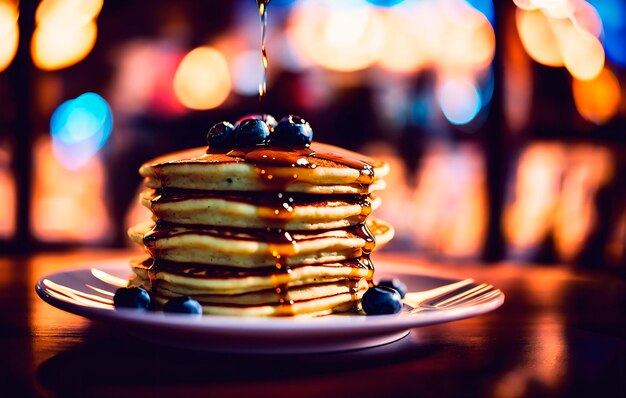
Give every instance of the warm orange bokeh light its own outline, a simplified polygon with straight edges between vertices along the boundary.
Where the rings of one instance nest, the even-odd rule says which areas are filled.
[[[540,11],[531,11],[517,10],[516,17],[517,27],[522,44],[530,57],[537,62],[549,66],[558,67],[564,65],[556,35],[554,33],[551,28],[547,17]]]
[[[104,204],[104,169],[99,157],[94,157],[84,166],[74,171],[68,170],[59,163],[53,154],[51,143],[48,136],[37,141],[34,146],[35,170],[31,210],[34,222],[31,226],[34,236],[44,241],[68,241],[88,242],[101,240],[106,238],[109,224],[107,213]]]
[[[346,72],[359,71],[375,65],[396,73],[414,73],[431,66],[447,72],[480,72],[489,66],[495,54],[495,33],[487,18],[480,12],[462,0],[447,2],[412,2],[397,8],[379,8],[364,4],[346,6],[336,2],[321,2],[313,0],[305,0],[296,4],[291,14],[287,31],[289,42],[297,57],[327,69]]]
[[[574,26],[578,29],[589,33],[596,37],[600,37],[602,33],[603,29],[602,21],[595,7],[586,1],[579,1],[574,3],[571,11],[573,15],[572,19]]]
[[[559,187],[565,155],[564,148],[556,144],[536,144],[524,150],[518,162],[513,197],[504,214],[504,233],[513,251],[520,251],[531,250],[537,247],[545,237],[553,223],[553,217],[559,194]]]
[[[404,73],[412,73],[425,67],[430,61],[430,57],[419,35],[412,25],[410,17],[407,13],[395,12],[393,10],[383,15],[383,19],[386,33],[385,37],[385,41],[378,64],[389,71]]]
[[[310,58],[316,63],[327,69],[342,71],[354,71],[366,68],[375,63],[379,58],[384,46],[384,24],[380,15],[371,8],[365,6],[357,8],[340,9],[332,10],[316,2],[309,1],[296,5],[291,15],[289,26],[287,33],[295,50],[306,58]]]
[[[96,22],[91,21],[85,25],[77,27],[73,29],[67,28],[59,29],[57,25],[48,24],[42,25],[35,30],[32,42],[31,49],[33,61],[38,68],[45,70],[56,70],[66,68],[79,62],[85,58],[93,48],[96,42],[97,30]]]
[[[7,68],[12,61],[17,51],[19,36],[19,32],[17,23],[18,15],[16,5],[4,2],[0,2],[0,72]]]
[[[415,243],[430,252],[452,257],[474,257],[479,255],[484,241],[488,218],[487,209],[488,204],[484,174],[484,165],[479,151],[474,146],[464,146],[458,149],[441,144],[430,147],[421,161],[422,165],[417,178],[418,184],[411,199],[413,213],[405,216],[411,217]],[[462,168],[457,167],[462,164]]]
[[[621,99],[621,90],[619,82],[615,75],[610,70],[605,67],[598,76],[590,80],[582,80],[574,79],[572,85],[574,101],[578,112],[586,119],[598,125],[604,124],[617,114]]]
[[[439,30],[434,32],[437,43],[433,47],[433,61],[441,68],[447,70],[481,70],[489,66],[495,53],[495,34],[492,27],[486,17],[474,8],[467,5],[456,5],[456,9],[452,10],[446,9],[444,5],[438,12],[438,17],[443,19],[443,24],[439,26]]]
[[[575,28],[570,21],[553,21],[552,26],[557,36],[564,64],[573,77],[582,80],[587,80],[592,79],[600,73],[604,65],[605,59],[604,49],[599,39],[592,34],[580,29]]]
[[[60,21],[62,20],[69,21],[71,17],[71,23],[75,25],[85,25],[97,16],[101,11],[103,4],[103,0],[43,0],[37,9],[35,19],[37,24],[45,23],[50,20]]]
[[[587,80],[592,79],[598,75],[604,66],[605,60],[604,48],[598,38],[602,30],[602,22],[597,12],[593,6],[583,1],[577,2],[569,2],[565,0],[536,0],[520,1],[514,0],[518,7],[516,18],[517,26],[522,43],[529,56],[539,63],[553,67],[565,66],[573,77],[580,80]]]
[[[43,0],[36,11],[36,19],[37,25],[31,43],[31,52],[33,61],[38,68],[45,70],[56,70],[66,68],[83,60],[91,51],[95,44],[97,36],[97,25],[95,20],[103,5],[103,0]]]
[[[599,190],[613,178],[613,166],[615,159],[608,148],[586,144],[565,146],[557,143],[532,144],[524,150],[519,160],[513,195],[505,211],[504,218],[504,230],[509,246],[510,254],[514,257],[532,257],[532,253],[537,250],[547,237],[552,234],[555,249],[561,261],[572,261],[580,252],[595,226],[598,219],[597,208],[594,201]]]
[[[15,182],[11,170],[11,157],[9,152],[7,149],[0,147],[0,203],[3,203],[0,207],[0,237],[11,237],[14,233],[15,227],[16,191]]]
[[[595,202],[598,191],[612,179],[615,161],[610,151],[605,147],[586,145],[588,146],[579,145],[572,148],[569,152],[561,183],[561,195],[554,216],[554,243],[561,260],[571,262],[580,251],[589,235],[595,228],[599,216]]]
[[[517,7],[523,10],[534,10],[538,8],[534,5],[532,0],[513,0],[513,1]]]
[[[526,54],[519,38],[515,32],[516,28],[515,24],[505,22],[505,44],[503,45],[504,61],[507,66],[504,70],[504,92],[508,93],[503,97],[504,105],[504,115],[507,124],[512,133],[516,133],[522,130],[528,123],[532,104],[533,86],[532,82],[533,76],[532,62]]]
[[[214,48],[210,47],[200,47],[193,50],[183,58],[175,74],[173,84],[177,99],[186,107],[199,110],[215,108],[222,104],[230,94],[231,88],[231,80],[227,62],[223,54]]]

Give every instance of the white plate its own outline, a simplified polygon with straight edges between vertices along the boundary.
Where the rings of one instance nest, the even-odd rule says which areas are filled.
[[[339,351],[371,347],[393,342],[407,335],[412,328],[452,321],[475,316],[494,310],[505,302],[503,293],[481,304],[448,310],[434,310],[410,314],[405,310],[398,314],[370,316],[358,315],[335,315],[313,318],[249,318],[207,315],[202,317],[158,312],[137,311],[130,309],[114,309],[112,305],[113,292],[132,274],[126,261],[112,260],[100,263],[96,267],[78,269],[55,273],[44,277],[37,282],[36,291],[44,301],[62,310],[120,327],[136,337],[169,346],[225,352],[268,353],[306,353]],[[401,267],[403,272],[395,272],[388,265],[383,273],[377,270],[377,277],[381,279],[390,276],[398,277],[408,285],[410,291],[420,291],[455,282],[451,279],[407,273],[407,267]]]

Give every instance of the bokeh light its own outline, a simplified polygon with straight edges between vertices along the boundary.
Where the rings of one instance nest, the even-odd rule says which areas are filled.
[[[538,8],[534,5],[533,0],[513,0],[513,1],[518,8],[522,10],[534,10]]]
[[[81,168],[67,169],[65,159],[59,158],[59,152],[54,146],[54,136],[52,144],[47,136],[39,136],[33,144],[33,199],[31,203],[31,229],[35,237],[41,241],[58,242],[68,241],[83,242],[101,242],[110,232],[110,225],[104,199],[108,192],[105,175],[106,170],[100,157],[94,156],[87,158]],[[75,147],[73,151],[79,151],[81,147]]]
[[[588,32],[572,28],[564,24],[554,24],[558,37],[565,67],[576,78],[582,80],[587,80],[592,79],[600,73],[604,65],[605,58],[603,46],[598,39]]]
[[[430,43],[433,61],[441,68],[445,70],[481,70],[489,66],[495,53],[495,34],[491,25],[484,15],[464,2],[451,2],[434,5],[438,8],[437,14],[431,17],[439,20],[431,33]]]
[[[38,68],[45,70],[56,70],[66,68],[83,60],[91,51],[96,43],[97,29],[96,19],[103,5],[103,0],[43,0],[36,11],[36,20],[37,26],[33,34],[31,45],[31,52],[33,61]]]
[[[290,46],[299,57],[327,69],[347,72],[358,71],[377,65],[388,71],[400,73],[415,73],[432,66],[439,70],[452,71],[482,71],[490,65],[495,52],[495,34],[488,18],[493,16],[493,3],[489,0],[467,2],[463,0],[454,0],[443,2],[429,0],[399,2],[395,7],[376,7],[363,1],[350,1],[340,2],[305,0],[296,4],[289,20],[288,35]]]
[[[92,21],[84,25],[71,28],[58,29],[57,27],[51,24],[46,24],[37,28],[34,33],[32,43],[32,55],[35,65],[41,69],[46,70],[56,70],[65,68],[73,65],[84,59],[94,47],[96,41],[97,29],[95,22]]]
[[[619,82],[615,75],[609,69],[604,68],[599,75],[590,80],[582,80],[574,79],[572,85],[574,101],[578,112],[586,119],[598,125],[604,124],[617,114],[621,99],[621,90]]]
[[[563,60],[557,39],[555,34],[550,26],[548,19],[541,11],[530,11],[518,10],[516,14],[516,21],[520,39],[524,48],[530,57],[537,62],[544,65],[556,67],[563,66]]]
[[[76,25],[82,25],[86,24],[95,18],[101,11],[103,4],[103,0],[43,0],[40,4],[36,11],[35,20],[37,24],[42,24],[51,21],[66,21],[72,18],[72,23]]]
[[[296,0],[272,0],[271,5],[272,3],[272,7],[276,7],[276,6],[280,7],[289,6]]]
[[[107,140],[111,132],[113,124],[112,113],[108,103],[99,95],[95,93],[85,93],[75,99],[64,102],[54,112],[50,121],[50,132],[52,136],[53,151],[60,164],[71,171],[82,167],[94,156]]]
[[[492,26],[494,25],[495,21],[495,10],[494,5],[492,0],[466,0],[468,4],[469,4],[474,8],[483,14],[489,21]]]
[[[230,61],[233,87],[233,90],[237,93],[243,95],[258,95],[258,86],[263,77],[263,68],[260,60],[261,56],[258,50],[248,50],[239,53]]]
[[[7,145],[0,145],[0,203],[3,203],[0,207],[0,237],[11,237],[15,230],[16,215],[14,211],[16,203],[16,187],[15,178],[12,172],[11,167],[13,162],[12,155]]]
[[[384,25],[379,14],[364,3],[354,2],[343,4],[339,2],[320,2],[316,0],[306,0],[296,4],[290,18],[288,33],[292,47],[299,53],[325,68],[340,71],[357,71],[368,67],[375,63],[379,58],[384,45]]]
[[[605,48],[607,58],[616,64],[622,67],[626,67],[626,2],[623,0],[590,0],[590,4],[596,8],[602,20],[604,31],[603,43]]]
[[[17,23],[18,15],[16,5],[4,2],[0,2],[0,72],[7,68],[12,61],[17,51],[19,36],[19,32]]]
[[[575,28],[589,33],[598,38],[601,36],[603,29],[603,24],[599,14],[595,8],[592,5],[585,1],[580,1],[573,4],[567,16]]]
[[[605,54],[602,44],[599,39],[602,32],[602,22],[596,9],[590,4],[584,1],[571,2],[566,0],[533,0],[523,1],[514,0],[519,8],[516,15],[516,22],[522,44],[529,56],[539,63],[549,66],[565,66],[573,77],[580,80],[589,80],[598,75],[604,66]]]
[[[181,62],[175,74],[173,84],[176,97],[183,105],[191,109],[202,110],[215,108],[222,104],[227,98],[231,90],[231,80],[227,62],[223,54],[214,48],[210,47],[199,47],[188,53]]]
[[[401,3],[406,0],[366,0],[370,3],[377,6],[386,7],[392,7]]]
[[[438,91],[438,98],[441,109],[446,118],[452,123],[458,125],[466,124],[473,120],[480,110],[482,106],[480,94],[477,87],[471,80],[463,78],[452,78],[444,81]]]
[[[427,51],[423,45],[423,41],[411,25],[411,21],[410,16],[402,12],[388,12],[383,17],[386,32],[385,41],[378,64],[387,70],[395,72],[399,72],[412,73],[426,66],[430,61]]]

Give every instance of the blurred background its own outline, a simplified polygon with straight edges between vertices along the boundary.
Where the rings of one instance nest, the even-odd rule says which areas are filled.
[[[279,118],[292,112],[310,120],[318,140],[358,150],[390,162],[393,170],[379,215],[395,225],[396,237],[386,250],[412,252],[433,259],[568,263],[591,268],[626,271],[626,1],[620,0],[270,0],[267,45],[269,65],[265,111]],[[127,247],[126,228],[148,215],[136,202],[141,182],[136,170],[142,162],[162,153],[205,144],[205,134],[213,123],[261,111],[257,92],[262,76],[259,12],[255,0],[135,0],[131,2],[94,0],[0,0],[0,252],[36,251],[84,246]]]

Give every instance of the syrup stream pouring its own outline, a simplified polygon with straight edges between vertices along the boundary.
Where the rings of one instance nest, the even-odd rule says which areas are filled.
[[[267,7],[270,1],[271,0],[256,0],[259,8],[259,12],[261,23],[261,50],[263,69],[263,75],[262,80],[259,85],[259,101],[263,112],[264,103],[265,97],[267,94],[267,81],[268,59],[265,44],[266,40],[267,20]]]

